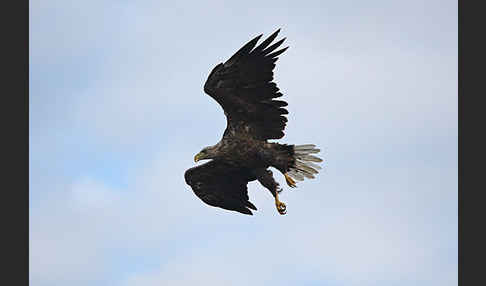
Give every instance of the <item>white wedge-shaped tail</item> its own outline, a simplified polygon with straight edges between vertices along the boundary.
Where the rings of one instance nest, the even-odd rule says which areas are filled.
[[[288,175],[294,179],[299,181],[303,181],[305,177],[309,179],[315,178],[315,176],[321,168],[317,163],[324,161],[322,159],[316,156],[311,154],[319,153],[321,149],[315,148],[317,146],[309,143],[304,145],[293,145],[295,164],[289,169]]]

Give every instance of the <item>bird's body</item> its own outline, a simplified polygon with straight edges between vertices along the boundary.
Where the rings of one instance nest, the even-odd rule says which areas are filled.
[[[271,143],[261,140],[256,140],[250,137],[227,136],[214,146],[218,156],[212,160],[221,160],[235,166],[239,166],[249,168],[267,168],[270,166],[279,167],[278,169],[284,170],[287,165],[291,164],[292,160],[292,154],[290,148],[278,143]]]
[[[285,101],[274,99],[282,96],[272,79],[277,56],[284,52],[287,48],[274,51],[285,39],[269,46],[278,34],[279,29],[255,48],[255,46],[261,35],[246,44],[227,61],[216,66],[211,72],[204,86],[204,91],[222,106],[227,119],[227,127],[222,138],[216,145],[205,148],[195,156],[195,161],[212,158],[210,162],[188,169],[185,174],[186,183],[190,185],[196,195],[209,205],[252,215],[251,209],[256,210],[255,206],[248,200],[247,185],[249,181],[257,180],[273,194],[278,212],[285,215],[286,207],[278,198],[278,194],[281,190],[268,168],[272,166],[284,174],[288,185],[295,188],[295,180],[314,177],[320,167],[312,162],[321,162],[321,159],[310,154],[320,152],[313,144],[301,145],[291,145],[267,142],[271,139],[279,139],[283,137],[287,119],[284,115],[288,113]]]

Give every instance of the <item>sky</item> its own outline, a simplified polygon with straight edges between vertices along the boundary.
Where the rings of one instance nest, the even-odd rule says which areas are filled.
[[[457,119],[457,1],[150,1],[104,1],[30,0],[29,137],[29,279],[32,286],[90,285],[143,286],[162,285],[377,285],[457,285],[458,202],[457,153],[458,128]],[[317,144],[324,167],[316,179],[300,182],[296,190],[285,186],[283,175],[273,172],[284,189],[279,198],[288,205],[285,217],[277,214],[271,194],[256,182],[249,182],[249,197],[258,209],[252,217],[208,206],[195,196],[183,178],[185,170],[195,165],[192,158],[204,147],[219,141],[227,124],[221,107],[202,91],[204,83],[213,66],[228,59],[241,46],[259,34],[269,35],[280,27],[289,49],[281,55],[273,75],[289,106],[286,136],[278,141],[287,144]]]

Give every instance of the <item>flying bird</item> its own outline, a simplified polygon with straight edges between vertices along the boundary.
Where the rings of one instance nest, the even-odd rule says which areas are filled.
[[[284,42],[284,38],[272,44],[281,29],[279,29],[257,46],[256,45],[262,35],[257,36],[242,47],[225,62],[216,65],[210,73],[204,85],[204,91],[222,107],[227,120],[227,125],[222,138],[217,144],[203,148],[194,158],[194,162],[210,159],[207,163],[188,169],[184,175],[186,183],[190,185],[195,195],[208,205],[242,213],[252,215],[252,210],[258,210],[249,200],[247,188],[248,182],[256,180],[273,194],[277,210],[281,215],[286,214],[287,206],[279,200],[279,194],[282,190],[275,180],[269,167],[273,167],[283,174],[288,185],[292,188],[296,187],[296,181],[302,181],[306,178],[314,178],[320,168],[317,164],[323,160],[311,154],[320,152],[314,144],[294,145],[283,144],[267,141],[273,139],[281,139],[284,135],[288,112],[284,107],[288,105],[285,101],[275,99],[283,96],[273,79],[273,69],[278,58],[288,47],[276,49]]]

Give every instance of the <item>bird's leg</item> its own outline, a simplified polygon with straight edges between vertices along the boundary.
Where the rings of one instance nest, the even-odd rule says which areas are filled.
[[[286,181],[286,182],[290,187],[295,188],[297,187],[296,182],[286,173],[284,173],[284,174]]]
[[[264,168],[260,169],[257,169],[253,171],[256,176],[256,177],[261,184],[271,192],[275,199],[275,204],[278,212],[282,215],[286,214],[286,205],[282,202],[279,199],[278,193],[282,190],[280,189],[279,188],[279,184],[275,181],[273,177],[273,173],[269,170],[263,169]]]
[[[275,203],[277,210],[280,213],[278,214],[285,215],[286,213],[286,205],[282,202],[279,200],[278,195],[280,191],[281,193],[281,189],[275,191]]]

